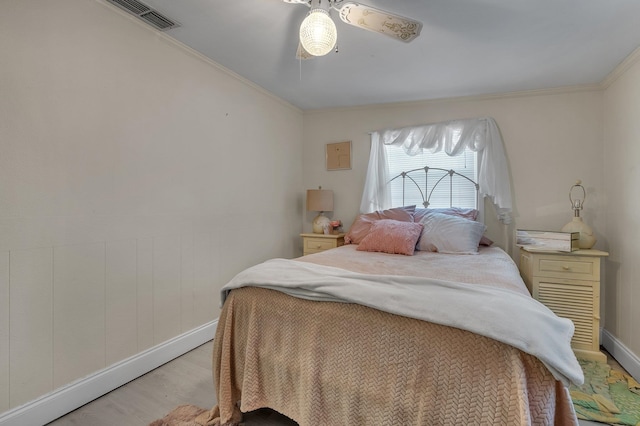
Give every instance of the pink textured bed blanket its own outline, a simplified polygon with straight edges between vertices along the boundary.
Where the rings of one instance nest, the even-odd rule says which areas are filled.
[[[464,330],[388,313],[358,304],[304,300],[270,289],[246,287],[231,291],[222,310],[214,343],[214,375],[218,396],[218,405],[198,419],[202,424],[235,425],[241,420],[241,413],[264,407],[275,409],[303,425],[446,425],[473,424],[500,425],[577,425],[568,391],[538,359],[511,346]],[[309,261],[312,255],[300,260]]]

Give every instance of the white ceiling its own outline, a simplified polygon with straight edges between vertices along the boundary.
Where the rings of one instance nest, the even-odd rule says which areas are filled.
[[[423,26],[420,37],[408,44],[345,24],[334,11],[332,15],[337,27],[339,52],[304,61],[295,58],[299,25],[308,11],[305,5],[286,3],[281,0],[141,0],[179,23],[181,27],[167,31],[168,35],[198,51],[216,62],[302,109],[340,107],[496,93],[600,83],[615,67],[640,45],[640,0],[362,0],[363,4],[380,8],[421,21]]]

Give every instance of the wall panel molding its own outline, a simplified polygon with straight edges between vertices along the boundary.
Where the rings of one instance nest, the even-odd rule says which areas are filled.
[[[217,325],[217,319],[129,358],[54,391],[38,399],[4,413],[0,417],[0,426],[17,426],[46,424],[71,411],[152,370],[201,345],[213,339]]]

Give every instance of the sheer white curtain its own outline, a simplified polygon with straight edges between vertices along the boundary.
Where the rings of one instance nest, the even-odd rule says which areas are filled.
[[[434,152],[444,151],[451,156],[459,155],[466,149],[477,152],[479,157],[478,180],[480,194],[490,198],[496,208],[500,221],[510,224],[512,207],[510,182],[506,157],[500,133],[494,119],[487,117],[480,118],[455,120],[425,125],[373,132],[371,136],[371,152],[360,210],[364,213],[392,207],[388,184],[389,176],[385,145],[393,145],[402,146],[408,155],[415,155],[424,149]]]

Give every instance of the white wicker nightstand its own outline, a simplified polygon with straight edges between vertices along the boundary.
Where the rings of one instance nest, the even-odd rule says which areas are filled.
[[[569,253],[553,252],[527,251],[526,247],[521,247],[520,254],[520,271],[524,281],[533,297],[544,304],[560,317],[571,319],[576,327],[571,344],[577,357],[588,359],[606,361],[606,356],[600,350],[599,332],[600,322],[600,280],[601,258],[608,256],[607,252],[596,250],[580,250]]]

